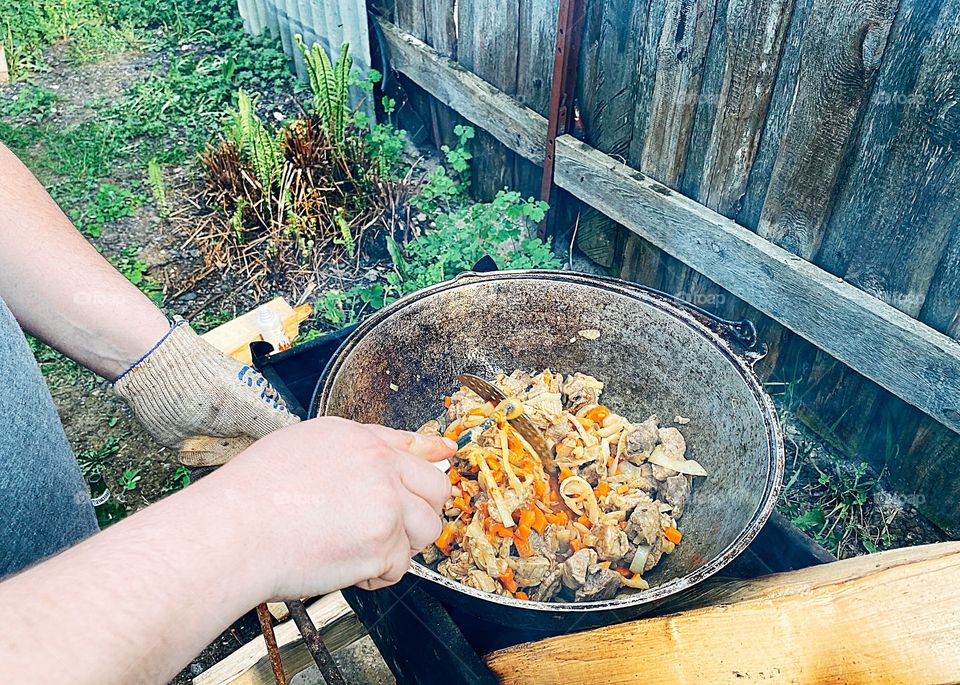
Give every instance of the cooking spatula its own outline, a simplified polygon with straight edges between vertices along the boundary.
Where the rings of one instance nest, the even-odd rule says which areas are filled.
[[[519,417],[507,420],[510,424],[524,439],[533,449],[544,465],[551,464],[550,452],[541,431],[522,413]],[[488,382],[472,374],[462,374],[457,377],[458,381],[481,397],[485,401],[499,404],[507,397],[500,389]]]

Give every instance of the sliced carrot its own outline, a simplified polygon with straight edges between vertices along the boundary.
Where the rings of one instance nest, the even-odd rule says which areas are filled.
[[[533,507],[534,519],[531,527],[537,532],[542,535],[544,532],[548,522],[544,512],[539,509],[539,507]]]
[[[605,482],[600,482],[594,489],[594,493],[598,498],[602,497],[606,495],[610,492],[611,488],[609,484]]]
[[[444,437],[454,440],[456,440],[461,436],[465,429],[463,425],[456,425],[448,428],[444,434]]]
[[[609,569],[611,564],[611,562],[609,561],[606,561],[598,563],[598,566],[603,567],[601,568]]]
[[[529,537],[530,529],[522,530],[518,528],[517,532],[514,535],[514,544],[520,557],[528,557],[533,556],[533,551],[529,541]]]
[[[586,515],[582,515],[578,517],[577,521],[589,529],[592,527],[592,523]]]
[[[447,471],[448,478],[452,484],[456,484],[462,480],[462,477],[459,471],[456,468],[452,467]]]
[[[445,555],[449,556],[451,552],[451,546],[456,528],[456,526],[452,522],[445,525],[440,535],[435,542],[435,544]]]
[[[513,570],[508,567],[506,571],[498,577],[498,578],[503,585],[505,589],[512,593],[516,592],[518,587],[514,579]]]
[[[630,490],[630,486],[626,484],[624,484],[617,486],[616,491],[616,492],[620,494],[624,494],[628,492]]]
[[[632,574],[628,567],[620,566],[616,566],[612,568],[614,570],[626,578],[631,578]]]
[[[609,409],[602,405],[600,405],[590,410],[585,414],[585,418],[597,423],[599,423],[606,419],[610,414]]]
[[[449,409],[452,403],[452,399],[450,396],[446,396],[443,401],[444,407]]]
[[[561,467],[558,480],[562,482],[567,478],[571,477],[575,474],[567,467],[565,466]]]
[[[569,543],[570,548],[575,552],[582,550],[584,546],[582,542],[577,538],[572,538]]]
[[[677,529],[669,526],[663,529],[664,535],[667,539],[674,544],[679,544],[682,539],[682,533]]]
[[[520,512],[519,523],[519,527],[530,529],[534,522],[536,517],[534,512],[530,509],[525,509]]]
[[[626,528],[628,523],[627,520],[624,520],[619,522],[619,526],[623,531]]]
[[[533,486],[534,492],[536,497],[542,501],[544,500],[548,492],[548,484],[544,481],[540,479],[535,479],[533,482]]]
[[[560,511],[560,512],[548,514],[545,517],[548,522],[551,523],[562,526],[565,526],[569,520],[567,515],[565,511]]]
[[[522,591],[518,591],[514,593],[514,597],[517,599],[524,600],[528,600],[529,598],[528,594]]]
[[[486,416],[489,411],[482,406],[468,410],[467,416]]]
[[[469,513],[473,511],[473,509],[469,503],[462,497],[457,497],[453,499],[453,505],[460,510],[465,513]]]

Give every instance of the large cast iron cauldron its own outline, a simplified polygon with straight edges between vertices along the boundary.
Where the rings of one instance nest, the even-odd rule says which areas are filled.
[[[478,591],[455,582],[414,561],[412,572],[428,580],[428,588],[441,602],[475,616],[504,625],[551,631],[609,624],[663,608],[677,595],[719,571],[746,548],[770,515],[779,491],[784,465],[782,439],[774,407],[742,354],[705,324],[702,317],[663,295],[612,279],[558,271],[516,271],[484,275],[467,274],[410,295],[372,316],[354,332],[330,363],[314,398],[311,415],[332,415],[411,430],[441,412],[442,398],[457,389],[456,374],[468,372],[487,378],[519,368],[532,371],[547,368],[565,374],[580,370],[605,382],[603,402],[636,422],[656,412],[668,426],[676,414],[692,419],[683,429],[690,457],[700,461],[710,476],[698,480],[682,522],[684,541],[647,576],[653,588],[638,594],[601,602],[553,603],[514,600]],[[578,334],[589,328],[602,332],[594,341]]]

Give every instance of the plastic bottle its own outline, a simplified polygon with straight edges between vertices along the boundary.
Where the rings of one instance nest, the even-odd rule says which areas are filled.
[[[259,330],[264,341],[269,342],[273,347],[275,352],[286,350],[290,348],[292,344],[283,327],[281,318],[278,313],[266,305],[261,305],[256,311],[256,322]]]

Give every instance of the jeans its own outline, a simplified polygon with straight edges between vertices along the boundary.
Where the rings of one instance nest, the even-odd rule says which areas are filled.
[[[0,579],[44,558],[55,554],[97,532],[97,522],[86,484],[78,468],[46,384],[21,330],[4,302],[0,298]]]

